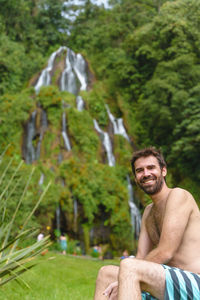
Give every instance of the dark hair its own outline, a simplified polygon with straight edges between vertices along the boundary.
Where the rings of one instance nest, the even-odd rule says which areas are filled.
[[[136,160],[142,157],[155,156],[157,160],[162,171],[163,167],[165,167],[167,166],[163,156],[160,150],[157,149],[153,147],[147,147],[149,148],[142,149],[135,152],[133,154],[131,161],[131,165],[133,173],[134,175],[135,173],[135,168],[134,164]]]

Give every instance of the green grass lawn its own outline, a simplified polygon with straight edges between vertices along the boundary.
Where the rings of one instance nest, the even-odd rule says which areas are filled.
[[[39,260],[38,265],[26,273],[21,277],[25,283],[31,288],[27,288],[20,284],[14,281],[9,283],[1,288],[0,295],[0,300],[92,300],[94,294],[95,282],[98,270],[101,266],[112,263],[113,264],[118,264],[118,261],[103,261],[80,257],[76,257],[67,255],[63,255],[51,252],[43,256],[41,256]]]

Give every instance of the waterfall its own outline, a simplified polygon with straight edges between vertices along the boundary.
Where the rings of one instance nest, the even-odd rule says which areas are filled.
[[[43,129],[39,135],[39,137],[35,152],[35,158],[36,160],[40,158],[41,143],[42,143],[44,132],[43,131]]]
[[[70,151],[71,149],[71,147],[69,139],[67,134],[66,125],[66,114],[67,113],[63,112],[62,117],[62,134],[66,150]]]
[[[42,110],[41,121],[41,125],[43,130],[47,129],[48,125],[47,115],[46,111]]]
[[[130,142],[129,136],[128,136],[123,123],[123,119],[122,118],[118,118],[117,120],[118,128],[118,134],[122,135],[123,137],[124,135],[124,139],[125,138]]]
[[[81,54],[75,54],[71,49],[67,48],[67,50],[66,63],[65,61],[66,67],[61,76],[61,82],[60,87],[61,91],[67,91],[77,96],[76,100],[77,104],[77,110],[82,111],[84,107],[84,102],[81,96],[78,95],[80,89],[81,90],[83,91],[87,89],[87,80],[86,63],[84,59]]]
[[[42,142],[44,133],[47,128],[48,124],[47,119],[47,115],[45,111],[41,110],[40,120],[40,124],[39,131],[36,127],[36,118],[38,113],[36,109],[34,112],[32,112],[31,116],[27,123],[26,130],[26,137],[25,144],[23,148],[24,158],[27,164],[31,164],[35,160],[39,159],[40,155],[41,144]],[[33,140],[35,145],[34,147],[33,142]]]
[[[136,236],[134,237],[138,239],[140,231],[141,223],[141,217],[140,212],[136,205],[134,201],[134,197],[133,188],[130,179],[129,175],[127,175],[128,188],[129,196],[129,204],[130,208],[131,220],[132,227],[134,231],[135,235]]]
[[[58,163],[60,164],[63,160],[63,156],[61,152],[60,152],[58,156]]]
[[[36,85],[35,86],[35,90],[37,94],[42,86],[46,86],[50,85],[51,81],[51,76],[50,74],[53,68],[54,63],[56,56],[60,54],[63,50],[66,50],[66,47],[60,47],[58,50],[52,53],[48,61],[48,65],[47,66],[42,72],[38,80]]]
[[[38,185],[42,185],[44,182],[44,174],[42,172],[39,180]]]
[[[77,96],[76,101],[78,111],[82,111],[84,108],[84,102],[81,96]]]
[[[71,93],[76,95],[78,91],[76,80],[76,75],[73,69],[74,62],[75,58],[75,54],[71,49],[67,48],[67,52],[66,61],[65,60],[66,67],[62,73],[61,78],[61,83],[60,87],[61,91],[67,91]]]
[[[80,90],[84,90],[83,91],[87,89],[87,78],[86,67],[86,63],[84,59],[81,54],[78,53],[76,56],[76,59],[74,63],[74,69],[79,80],[81,85]]]
[[[33,140],[35,136],[36,132],[35,124],[36,120],[36,109],[31,115],[29,122],[28,120],[27,128],[27,132],[25,148],[24,150],[25,154],[25,160],[27,164],[31,164],[36,158],[35,148],[34,147],[32,143]]]
[[[47,67],[42,71],[35,86],[36,93],[38,93],[42,85],[43,86],[47,86],[51,84],[51,73],[53,69],[56,57],[61,54],[64,50],[68,50],[67,51],[65,62],[66,67],[65,68],[61,75],[60,86],[60,91],[67,91],[77,96],[76,97],[77,109],[81,112],[84,108],[84,102],[81,96],[78,94],[80,90],[87,90],[87,66],[85,61],[81,54],[75,54],[70,48],[63,46],[56,51],[52,53],[48,61]],[[42,111],[41,129],[36,149],[33,147],[32,142],[36,134],[35,121],[35,114],[37,113],[32,114],[31,119],[28,124],[27,132],[27,141],[25,159],[27,163],[31,163],[40,157],[40,150],[44,132],[48,125],[46,112]],[[64,142],[65,147],[69,152],[71,149],[71,147],[66,128],[66,117],[64,112],[62,115],[62,134]]]
[[[114,166],[115,164],[115,158],[112,152],[112,146],[109,135],[107,134],[109,133],[107,133],[100,129],[100,128],[96,120],[94,118],[93,123],[94,121],[94,126],[97,131],[100,135],[106,152],[109,166]]]
[[[128,136],[123,123],[123,119],[121,118],[115,118],[111,113],[107,104],[106,105],[106,109],[110,120],[113,126],[114,134],[117,134],[121,135],[130,142],[130,140]]]
[[[36,159],[39,159],[40,157],[40,151],[43,138],[45,130],[47,129],[48,125],[47,115],[46,110],[45,112],[42,108],[41,114],[40,127],[40,131],[39,138],[36,149]]]

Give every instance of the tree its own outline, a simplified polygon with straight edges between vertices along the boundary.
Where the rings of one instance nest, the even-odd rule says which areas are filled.
[[[199,11],[198,9],[199,1],[184,0],[168,3],[162,7],[158,16],[154,18],[152,22],[140,28],[132,38],[132,50],[134,54],[136,72],[140,74],[143,84],[139,87],[140,91],[140,96],[135,105],[137,125],[136,130],[137,140],[138,144],[144,145],[153,144],[159,147],[162,147],[172,166],[179,167],[179,173],[185,176],[186,170],[195,178],[199,177],[199,164],[198,160],[199,144],[198,144],[200,132],[198,128],[199,122],[199,99],[197,96],[199,90],[200,70],[198,62],[198,58],[200,54],[198,46],[200,42],[199,26]]]

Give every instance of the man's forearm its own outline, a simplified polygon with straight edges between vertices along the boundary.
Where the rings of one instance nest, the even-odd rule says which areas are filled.
[[[156,248],[154,249],[147,254],[144,259],[145,260],[161,264],[165,264],[169,262],[171,258],[172,257],[168,257],[170,256],[165,253],[167,252],[162,251],[158,248]]]

